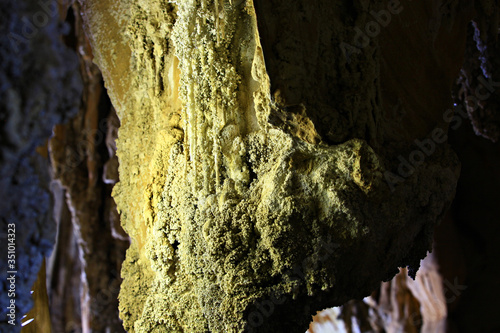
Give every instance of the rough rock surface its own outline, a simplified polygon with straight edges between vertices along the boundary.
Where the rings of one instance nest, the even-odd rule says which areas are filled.
[[[500,4],[487,1],[477,1],[476,6],[477,15],[469,26],[466,53],[466,60],[461,71],[455,95],[457,104],[465,104],[469,118],[472,123],[475,133],[496,143],[500,138],[500,61],[498,57],[500,53],[499,31],[500,13]]]
[[[13,332],[20,330],[19,322],[23,314],[27,313],[32,305],[30,289],[35,280],[44,256],[48,256],[54,243],[56,227],[51,217],[50,177],[46,149],[34,150],[39,146],[43,146],[46,139],[51,135],[52,127],[57,123],[63,122],[77,111],[81,89],[81,83],[78,71],[78,61],[76,55],[65,47],[60,38],[63,32],[55,1],[47,8],[41,7],[39,1],[27,0],[25,1],[1,1],[0,6],[0,173],[0,216],[2,220],[0,227],[1,246],[0,277],[1,294],[0,303],[0,330],[4,329]],[[9,300],[7,296],[7,228],[8,224],[15,224],[16,234],[16,326],[7,325],[7,307]]]
[[[123,326],[118,316],[118,295],[121,279],[119,274],[126,249],[129,244],[128,239],[121,228],[115,202],[111,196],[112,187],[118,180],[114,141],[116,137],[119,121],[104,88],[100,71],[92,61],[93,57],[88,40],[84,35],[79,5],[74,3],[70,12],[75,29],[72,44],[80,53],[80,70],[84,84],[81,107],[78,114],[66,124],[57,125],[54,129],[54,134],[49,143],[52,171],[61,188],[59,197],[62,209],[54,214],[59,220],[59,231],[56,250],[52,267],[51,292],[54,329],[59,331],[106,332],[123,333]],[[63,304],[72,304],[73,308],[69,310]],[[70,278],[76,271],[78,279]],[[75,266],[73,271],[71,263]]]
[[[369,294],[381,280],[392,278],[399,266],[409,266],[412,276],[431,245],[433,227],[444,215],[454,195],[458,172],[458,160],[443,141],[447,125],[442,115],[451,104],[450,88],[462,62],[465,45],[466,7],[462,2],[438,6],[433,1],[405,2],[394,8],[386,0],[370,4],[365,1],[320,1],[315,9],[304,10],[306,1],[279,2],[249,1],[89,1],[81,1],[88,35],[111,98],[121,122],[118,143],[120,179],[114,190],[124,229],[133,238],[122,271],[124,280],[120,294],[120,310],[125,329],[131,332],[244,332],[305,331],[312,316],[317,310]],[[357,28],[377,21],[369,13],[386,8],[393,11],[393,24],[360,46],[355,43]],[[404,78],[403,61],[395,51],[409,40],[413,50],[423,45],[421,58],[403,57],[414,65],[409,79]],[[284,17],[297,12],[315,39],[297,33]],[[432,87],[419,66],[428,71],[441,70],[442,76]],[[446,38],[460,38],[455,50],[433,47]],[[405,23],[413,14],[425,23]],[[422,89],[411,90],[417,81],[422,84]],[[430,90],[437,98],[428,98]]]

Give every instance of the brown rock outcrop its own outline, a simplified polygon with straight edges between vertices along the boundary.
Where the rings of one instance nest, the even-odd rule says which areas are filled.
[[[75,41],[80,54],[80,70],[84,83],[82,102],[79,112],[68,124],[56,126],[49,145],[54,177],[60,184],[65,205],[71,214],[70,219],[63,208],[59,222],[59,231],[70,238],[58,238],[57,260],[53,268],[53,295],[54,304],[52,311],[58,329],[68,326],[87,332],[123,332],[123,326],[118,317],[118,303],[117,298],[121,281],[119,273],[128,242],[118,222],[119,218],[114,201],[111,197],[112,186],[118,181],[114,142],[119,124],[117,117],[105,91],[100,71],[92,61],[93,57],[88,40],[84,34],[80,14],[80,7],[75,3],[71,13],[75,13]],[[68,262],[72,262],[81,267],[80,278],[76,280],[64,276]],[[57,305],[63,305],[69,299],[82,310],[77,314],[61,312]],[[67,247],[74,247],[71,240],[77,244],[78,253],[67,252]]]

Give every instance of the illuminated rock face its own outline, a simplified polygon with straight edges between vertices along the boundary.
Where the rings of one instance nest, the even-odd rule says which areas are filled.
[[[433,227],[442,218],[453,197],[458,173],[458,161],[443,140],[447,122],[441,117],[449,105],[449,89],[462,61],[458,52],[434,87],[435,99],[428,95],[428,87],[409,91],[413,81],[429,83],[420,72],[408,81],[400,71],[404,64],[394,51],[406,43],[411,45],[465,35],[462,24],[466,19],[457,8],[449,8],[457,16],[427,10],[433,2],[396,4],[392,1],[369,5],[361,1],[320,1],[316,8],[308,10],[306,1],[207,1],[92,1],[82,3],[90,40],[121,124],[117,146],[120,163],[120,181],[113,190],[124,227],[133,240],[122,269],[123,281],[120,297],[120,310],[126,331],[135,332],[270,332],[283,331],[304,332],[313,314],[318,310],[369,294],[381,280],[394,276],[398,266],[409,266],[412,273],[430,246]],[[392,23],[354,52],[357,27],[376,21],[369,13],[386,9],[393,12]],[[410,32],[402,22],[416,12],[439,23],[428,31]],[[450,51],[436,50],[423,59],[428,71],[441,66],[438,59]],[[309,33],[300,34],[302,22]],[[286,21],[287,16],[304,20]]]

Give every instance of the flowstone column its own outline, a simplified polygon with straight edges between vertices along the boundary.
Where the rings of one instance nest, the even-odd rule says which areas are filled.
[[[122,123],[117,144],[121,178],[114,191],[123,226],[132,239],[122,271],[124,279],[120,295],[120,312],[127,332],[304,332],[315,312],[370,293],[381,280],[392,278],[399,266],[409,266],[412,275],[431,244],[433,226],[442,218],[453,197],[458,173],[458,161],[446,144],[434,145],[433,151],[413,171],[393,182],[400,158],[415,151],[414,138],[423,139],[435,127],[444,126],[439,114],[447,98],[426,102],[425,113],[412,106],[409,118],[392,117],[387,110],[399,94],[405,98],[405,89],[381,84],[400,78],[385,66],[395,57],[386,40],[402,26],[401,21],[385,33],[372,38],[358,53],[347,56],[340,45],[351,42],[358,28],[372,21],[370,13],[394,2],[320,1],[313,7],[305,1],[186,0],[182,1],[88,1],[82,2],[88,33],[112,100]],[[438,39],[449,34],[461,35],[452,19],[438,10],[430,13],[452,30],[423,31]],[[448,77],[459,70],[450,66],[438,88],[445,95]],[[406,15],[433,5],[430,1],[414,6]],[[400,106],[422,96],[426,91],[413,93]],[[428,40],[417,34],[413,44]],[[384,100],[386,90],[392,97]],[[407,126],[414,120],[419,126]]]

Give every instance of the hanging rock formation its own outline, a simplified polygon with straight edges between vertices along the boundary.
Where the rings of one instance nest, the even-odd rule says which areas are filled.
[[[497,1],[322,0],[312,3],[302,0],[89,0],[72,2],[23,0],[0,2],[0,181],[0,227],[2,296],[9,290],[6,245],[9,225],[16,225],[16,328],[7,323],[8,297],[0,297],[0,332],[20,330],[19,320],[31,307],[30,289],[44,296],[44,274],[39,265],[55,243],[54,255],[47,262],[48,295],[53,325],[47,322],[47,298],[28,314],[27,332],[51,326],[53,331],[114,332],[305,332],[319,332],[341,314],[346,330],[365,329],[393,331],[444,331],[445,321],[451,331],[499,331],[495,307],[499,296],[494,262],[498,261],[498,154],[499,120],[498,25],[500,13]],[[455,203],[438,229],[454,195],[460,163],[447,144],[447,134],[464,165]],[[435,254],[425,260],[414,282],[412,278],[431,245],[433,229]],[[309,327],[310,318],[319,310],[341,304],[345,305],[319,314]],[[78,52],[84,90],[78,77],[77,57],[66,46]],[[114,190],[124,234],[110,189],[119,181]],[[129,235],[132,240],[122,267],[122,262]],[[118,304],[119,269],[123,277]],[[114,143],[119,125],[118,157]]]
[[[447,126],[443,114],[451,105],[450,89],[463,60],[468,7],[461,3],[437,5],[433,2],[380,1],[372,4],[362,1],[320,1],[313,8],[302,1],[194,1],[148,2],[84,1],[82,7],[90,41],[121,123],[117,145],[120,162],[120,180],[114,190],[123,225],[132,240],[122,271],[124,279],[120,295],[120,313],[128,332],[170,331],[205,332],[274,331],[278,330],[304,332],[314,311],[369,294],[381,280],[394,276],[397,266],[409,266],[412,276],[431,244],[433,227],[443,217],[453,197],[458,174],[458,161],[445,142]],[[357,30],[375,26],[373,13],[383,11],[392,19],[377,34],[368,29],[359,40]],[[430,87],[425,72],[439,70],[442,76]],[[407,22],[412,15],[432,24],[423,28]],[[445,49],[438,46],[446,39],[464,40]]]
[[[500,221],[498,210],[499,155],[498,130],[500,110],[498,106],[500,92],[498,23],[500,15],[500,4],[488,1],[474,1],[473,20],[468,25],[465,60],[454,88],[454,113],[447,111],[446,115],[450,122],[450,143],[462,162],[461,174],[454,203],[447,216],[435,231],[432,257],[426,257],[417,274],[417,283],[408,279],[404,270],[390,282],[382,283],[379,291],[364,301],[353,300],[338,308],[328,310],[318,314],[316,322],[311,325],[311,333],[329,332],[327,328],[338,327],[343,331],[354,332],[358,330],[378,332],[398,332],[402,329],[406,332],[445,332],[500,331],[500,320],[494,315],[499,294],[497,284],[498,268],[487,263],[498,261],[500,255],[497,247]],[[343,320],[336,319],[339,314]]]

